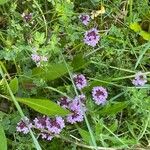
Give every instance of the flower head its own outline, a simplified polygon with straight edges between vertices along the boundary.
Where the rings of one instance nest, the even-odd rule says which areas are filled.
[[[69,109],[75,111],[73,110],[78,110],[82,109],[80,107],[80,103],[82,108],[85,112],[86,110],[84,102],[85,104],[85,95],[83,94],[80,95],[76,96],[70,104],[69,107]]]
[[[86,110],[84,104],[83,106],[81,102],[81,105],[82,106],[80,106],[79,98],[81,98],[81,97],[75,97],[75,99],[70,103],[69,108],[69,109],[72,113],[67,116],[67,122],[71,123],[72,124],[76,123],[77,122],[82,122],[84,118],[84,113]],[[81,101],[81,99],[80,100]]]
[[[46,126],[46,122],[48,118],[49,117],[44,116],[42,117],[38,117],[33,120],[35,127],[39,129],[44,129]]]
[[[24,13],[21,15],[26,22],[30,22],[32,19],[32,13]]]
[[[51,119],[47,120],[47,126],[46,124],[48,131],[49,131],[53,133],[54,134],[59,134],[65,126],[64,121],[62,118],[63,117],[58,117]]]
[[[90,16],[89,15],[81,14],[79,17],[79,18],[82,22],[83,24],[87,26],[90,20]]]
[[[26,134],[30,131],[29,130],[32,126],[32,124],[30,123],[28,118],[23,118],[25,119],[21,119],[21,121],[17,123],[17,125],[16,129],[18,132],[22,132],[22,133]]]
[[[42,132],[40,134],[42,137],[42,139],[47,139],[45,140],[51,141],[54,136],[49,134],[50,133]]]
[[[85,101],[86,98],[84,94],[82,94],[77,96],[76,95],[75,100],[80,100],[81,102],[82,103],[83,103],[84,105]]]
[[[67,97],[63,96],[65,97],[61,97],[60,101],[58,101],[58,103],[61,107],[66,108],[68,108],[70,101]]]
[[[36,63],[40,62],[41,58],[38,54],[31,54],[31,59]]]
[[[147,81],[147,76],[141,72],[139,72],[135,74],[135,77],[132,81],[132,83],[136,86],[144,86]]]
[[[108,96],[108,94],[105,88],[104,88],[100,86],[96,86],[98,87],[94,87],[92,91],[93,100],[94,100],[97,105],[104,104],[105,103]]]
[[[87,86],[87,81],[84,75],[80,74],[76,75],[75,76],[74,74],[73,79],[77,88],[80,90]]]
[[[49,59],[45,56],[41,56],[36,53],[32,54],[31,55],[31,59],[35,62],[37,66],[40,66],[41,64],[41,62],[47,62],[48,60]]]
[[[95,47],[98,42],[99,42],[100,36],[98,34],[98,30],[96,28],[92,28],[91,30],[85,32],[84,38],[84,42],[88,45],[93,46],[91,47]]]

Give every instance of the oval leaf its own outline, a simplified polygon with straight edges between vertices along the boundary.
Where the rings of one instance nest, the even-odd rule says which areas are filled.
[[[49,81],[54,80],[58,78],[59,78],[67,73],[68,73],[68,71],[65,64],[51,64],[49,65],[45,68],[34,68],[32,71],[32,73],[33,77],[37,77],[35,78],[40,77],[41,79],[41,77],[46,80]],[[71,70],[71,67],[69,67],[69,70]]]
[[[7,150],[7,141],[4,130],[1,124],[0,125],[0,142],[1,142],[0,146],[0,150]]]
[[[82,68],[86,67],[87,63],[88,62],[84,59],[83,54],[80,54],[76,55],[73,59],[73,60],[71,64],[74,70],[75,71],[76,71]]]
[[[28,106],[36,111],[41,113],[45,115],[52,116],[58,115],[60,116],[64,116],[70,113],[69,112],[69,111],[65,109],[64,109],[58,105],[54,102],[51,101],[47,99],[42,99],[26,98],[16,98],[17,101],[22,103]]]
[[[79,134],[80,134],[83,139],[86,143],[90,143],[91,141],[90,133],[89,132],[78,127]]]
[[[128,103],[129,102],[117,102],[114,104],[109,104],[105,106],[107,107],[104,107],[101,111],[100,109],[100,114],[103,115],[112,115],[117,114],[117,113],[122,111],[123,109],[127,107]]]
[[[131,29],[136,32],[138,32],[142,30],[140,25],[139,24],[135,22],[135,23],[130,24],[130,29]]]

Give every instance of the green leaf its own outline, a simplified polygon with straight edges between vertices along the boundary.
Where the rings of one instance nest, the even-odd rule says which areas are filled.
[[[0,5],[2,5],[8,2],[10,0],[0,0]]]
[[[113,132],[115,132],[117,130],[118,126],[118,120],[116,118],[115,122],[108,128]]]
[[[0,150],[7,150],[7,141],[4,130],[0,122],[0,144],[1,142],[0,146]]]
[[[95,133],[97,138],[99,138],[99,135],[103,133],[103,121],[104,120],[100,119],[99,122],[95,123]]]
[[[130,24],[130,29],[131,29],[136,32],[140,32],[142,30],[140,25],[139,24],[135,22],[135,23]]]
[[[39,44],[43,44],[45,41],[45,34],[44,33],[36,32],[34,35],[35,42],[36,40],[38,43]]]
[[[75,71],[85,67],[87,64],[85,60],[86,59],[84,59],[82,54],[79,54],[74,57],[71,65]]]
[[[44,79],[45,80],[49,81],[54,80],[58,78],[59,78],[67,73],[68,73],[68,71],[65,65],[66,64],[50,64],[50,65],[44,68],[34,68],[32,71],[33,78],[34,77],[39,78],[39,77]],[[69,70],[71,70],[71,67],[69,67]]]
[[[14,94],[18,92],[18,79],[16,77],[10,81],[9,85],[13,93]]]
[[[112,115],[117,114],[117,113],[122,111],[123,109],[127,107],[128,103],[129,102],[117,102],[114,104],[109,104],[104,107],[100,112],[101,115]]]
[[[22,103],[28,106],[36,111],[45,115],[52,116],[58,115],[63,116],[67,115],[68,113],[69,115],[69,111],[65,109],[64,109],[58,105],[54,102],[51,101],[47,99],[43,99],[27,98],[17,98],[16,96],[16,99],[17,101]]]
[[[150,33],[149,33],[145,31],[142,31],[138,34],[143,37],[143,39],[147,40],[148,42],[150,39]]]
[[[78,130],[82,138],[86,143],[90,143],[91,139],[90,134],[89,132],[78,127]]]

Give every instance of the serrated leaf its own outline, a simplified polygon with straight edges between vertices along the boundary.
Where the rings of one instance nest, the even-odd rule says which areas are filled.
[[[54,102],[51,101],[47,99],[43,99],[27,98],[20,98],[16,97],[16,99],[17,101],[22,103],[28,106],[36,111],[45,115],[52,116],[58,115],[60,116],[64,116],[70,113],[68,110],[61,107]]]
[[[139,24],[135,22],[135,23],[130,24],[130,29],[131,29],[136,32],[140,32],[142,30],[140,25]]]
[[[18,79],[16,77],[10,81],[9,85],[14,95],[15,94],[18,92]]]
[[[45,80],[49,81],[54,80],[58,78],[59,78],[67,73],[68,73],[68,71],[65,64],[51,64],[46,67],[44,68],[34,68],[32,71],[33,78],[34,77],[39,78],[39,77],[44,79]],[[69,70],[71,70],[71,67],[69,67]]]
[[[34,36],[35,41],[39,42],[37,43],[39,44],[43,44],[45,41],[45,34],[44,33],[36,32]]]
[[[7,150],[7,141],[4,130],[0,122],[0,144],[1,142],[0,146],[0,150]]]
[[[100,112],[101,115],[112,115],[117,114],[117,113],[122,111],[123,109],[127,107],[128,103],[129,102],[117,102],[114,104],[109,104],[104,107]]]
[[[86,143],[90,143],[91,139],[90,134],[89,132],[78,127],[78,130],[82,138]]]

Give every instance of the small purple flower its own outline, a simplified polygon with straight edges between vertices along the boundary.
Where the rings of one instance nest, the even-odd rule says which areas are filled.
[[[87,81],[84,75],[80,74],[76,75],[75,76],[74,74],[73,79],[77,88],[80,90],[87,86]]]
[[[108,96],[108,94],[105,88],[104,88],[100,86],[96,86],[98,87],[94,87],[92,91],[92,95],[94,100],[96,101],[94,102],[98,105],[103,104],[105,103]]]
[[[39,129],[44,129],[46,126],[46,122],[48,118],[49,117],[44,116],[42,117],[38,117],[33,120],[35,127]]]
[[[144,86],[147,81],[147,76],[141,72],[139,72],[135,74],[135,77],[132,81],[132,83],[136,86]]]
[[[49,59],[45,56],[41,56],[35,53],[33,54],[31,54],[31,59],[35,62],[38,67],[41,65],[41,62],[47,62],[48,60]]]
[[[36,63],[37,63],[41,61],[41,57],[37,54],[31,54],[31,59]]]
[[[73,124],[77,122],[82,122],[84,118],[82,113],[77,111],[74,111],[73,113],[67,116],[67,122]]]
[[[32,126],[32,124],[30,123],[28,118],[23,118],[25,119],[20,119],[22,120],[18,123],[17,124],[16,130],[19,132],[21,132],[25,134],[26,134],[30,131],[29,130]]]
[[[84,105],[85,101],[86,98],[84,94],[82,94],[75,97],[76,100],[80,100],[81,102],[82,103],[83,103]]]
[[[86,44],[90,46],[95,47],[96,45],[99,41],[100,37],[97,29],[96,28],[92,28],[91,30],[85,32],[84,37],[84,41]]]
[[[47,139],[45,140],[51,141],[54,136],[50,135],[50,134],[45,132],[41,132],[40,134],[42,137],[42,139]]]
[[[58,103],[61,107],[66,108],[68,108],[70,101],[67,97],[63,96],[65,97],[61,97],[60,101],[58,101]]]
[[[64,121],[62,118],[63,117],[58,117],[51,119],[47,120],[47,127],[48,131],[52,132],[54,134],[59,134],[65,126]]]
[[[76,97],[71,103],[70,102],[69,109],[72,113],[67,116],[67,122],[71,123],[72,124],[76,123],[77,122],[82,122],[84,118],[84,113],[83,115],[84,112],[82,111],[86,111],[85,106],[82,106],[80,108],[79,98],[80,97]],[[81,108],[82,107],[82,110]]]
[[[26,22],[30,22],[32,19],[32,13],[24,13],[21,15]]]
[[[90,20],[90,16],[85,14],[81,14],[79,17],[79,18],[82,22],[83,24],[87,26]]]

